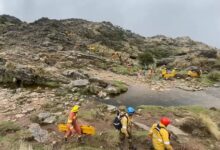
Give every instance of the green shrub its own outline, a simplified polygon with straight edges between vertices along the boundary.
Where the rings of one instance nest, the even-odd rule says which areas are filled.
[[[3,136],[7,134],[8,133],[16,132],[16,131],[20,130],[20,127],[18,125],[11,121],[4,121],[0,123],[0,135]]]
[[[116,65],[112,67],[111,70],[116,73],[119,74],[128,75],[132,75],[139,71],[140,68],[137,66],[133,66],[129,68],[125,66],[120,65]]]
[[[147,51],[143,52],[145,53],[139,54],[138,58],[141,65],[148,65],[154,63],[153,55]]]
[[[124,82],[120,81],[115,81],[112,83],[118,90],[119,88],[120,92],[126,92],[128,89],[128,87]]]
[[[210,72],[207,76],[208,79],[212,81],[216,82],[220,81],[220,71],[212,71],[214,72]]]

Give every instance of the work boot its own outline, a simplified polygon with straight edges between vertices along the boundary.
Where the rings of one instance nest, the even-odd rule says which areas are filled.
[[[85,142],[82,136],[80,136],[77,138],[77,142],[80,144],[85,144]]]
[[[67,137],[64,137],[64,141],[67,142],[68,141]]]

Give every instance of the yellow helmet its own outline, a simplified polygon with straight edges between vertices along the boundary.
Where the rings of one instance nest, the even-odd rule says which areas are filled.
[[[78,112],[80,107],[79,105],[74,105],[72,108],[71,112]]]

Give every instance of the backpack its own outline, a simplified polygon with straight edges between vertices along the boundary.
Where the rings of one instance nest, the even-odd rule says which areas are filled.
[[[163,140],[162,136],[160,132],[161,128],[162,128],[166,130],[166,128],[162,127],[158,124],[157,124],[156,128],[153,129],[157,130],[160,135],[162,139]],[[168,131],[169,137],[170,140],[171,136],[171,135]]]
[[[125,113],[121,115],[120,114],[118,110],[117,115],[114,120],[113,122],[113,126],[116,128],[114,129],[121,130],[122,126],[121,121],[122,117],[124,117],[124,115],[127,119],[128,121],[127,115],[126,117],[126,113]]]

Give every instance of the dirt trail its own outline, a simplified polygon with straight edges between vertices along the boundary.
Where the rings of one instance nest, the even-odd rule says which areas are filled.
[[[161,92],[165,91],[169,91],[173,88],[180,84],[186,84],[181,82],[183,81],[175,80],[156,80],[147,78],[147,76],[142,76],[144,75],[138,76],[130,76],[118,74],[109,71],[101,70],[102,69],[96,70],[92,69],[88,68],[90,69],[86,72],[89,74],[93,76],[95,76],[101,79],[109,81],[114,80],[116,80],[121,81],[125,83],[130,87],[141,87],[142,89],[146,89],[152,91],[157,91]]]
[[[116,74],[110,71],[100,70],[102,69],[95,70],[90,68],[88,72],[87,73],[93,76],[95,76],[105,80],[116,80],[124,82],[129,85],[140,85],[144,86],[149,87],[149,82],[146,81],[142,75],[139,79],[137,76],[129,76],[118,74]]]

